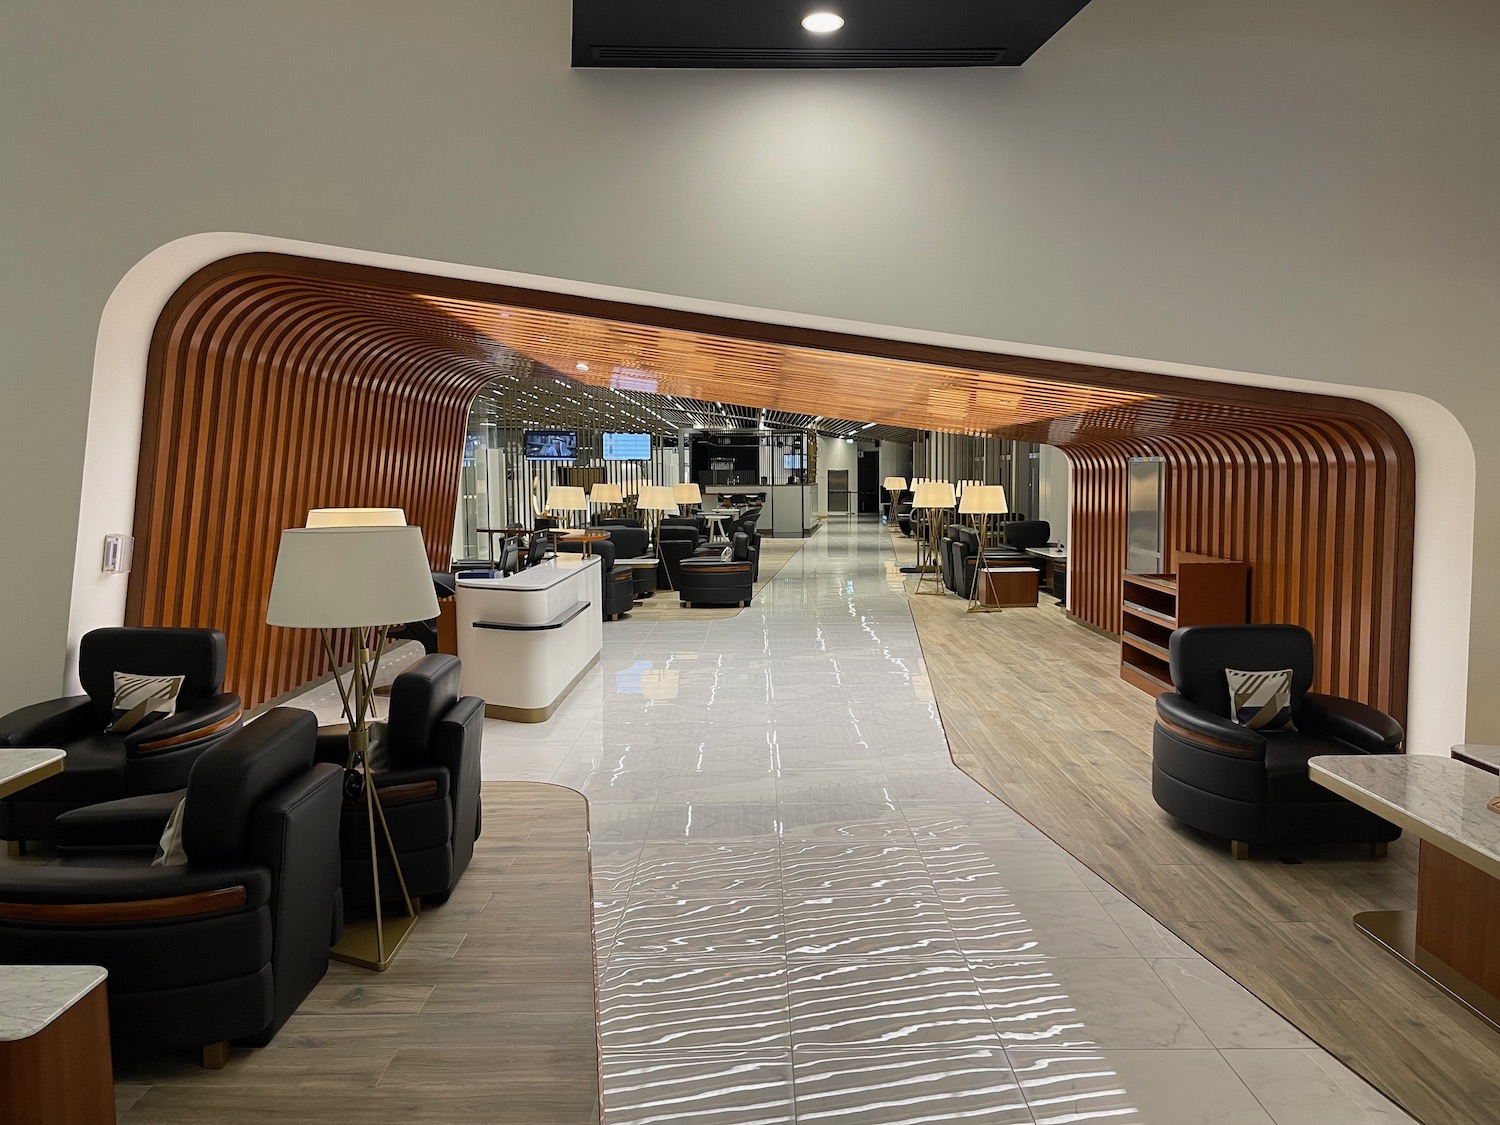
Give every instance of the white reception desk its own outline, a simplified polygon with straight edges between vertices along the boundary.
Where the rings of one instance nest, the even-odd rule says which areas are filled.
[[[487,716],[519,722],[544,722],[598,659],[602,645],[601,575],[599,558],[565,554],[505,578],[458,580],[456,599],[457,635],[464,693],[483,697]]]

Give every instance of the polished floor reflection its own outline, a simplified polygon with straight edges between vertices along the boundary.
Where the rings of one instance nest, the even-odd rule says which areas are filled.
[[[841,1122],[856,1124],[1117,1122],[1134,1125],[1387,1125],[1411,1120],[952,765],[889,538],[875,522],[829,525],[792,558],[749,609],[730,619],[615,622],[606,628],[602,663],[546,725],[487,724],[484,777],[554,781],[589,798],[605,1109],[607,1125]]]

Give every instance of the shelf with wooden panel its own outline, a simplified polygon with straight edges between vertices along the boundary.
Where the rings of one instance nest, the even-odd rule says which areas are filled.
[[[1248,619],[1249,567],[1247,563],[1182,552],[1176,555],[1177,570],[1170,574],[1124,574],[1122,580],[1121,678],[1153,695],[1172,690],[1169,659],[1169,641],[1172,630],[1189,625],[1244,623]]]

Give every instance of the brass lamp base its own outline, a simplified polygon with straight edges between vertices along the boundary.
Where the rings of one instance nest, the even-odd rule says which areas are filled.
[[[384,971],[395,958],[419,920],[419,913],[386,917],[378,925],[375,918],[347,923],[342,939],[330,949],[330,956],[336,960],[376,971]],[[413,901],[413,911],[419,910],[419,902]]]

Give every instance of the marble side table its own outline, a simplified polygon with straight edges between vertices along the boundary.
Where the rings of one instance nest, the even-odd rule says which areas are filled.
[[[1403,828],[1420,839],[1416,911],[1372,911],[1355,915],[1355,926],[1458,999],[1491,1024],[1500,1029],[1500,945],[1493,940],[1500,925],[1500,815],[1488,806],[1500,792],[1500,776],[1459,759],[1422,755],[1341,755],[1313,757],[1309,764],[1310,779]]]
[[[0,965],[0,1121],[44,1125],[112,1125],[116,1121],[104,969],[96,966]]]

